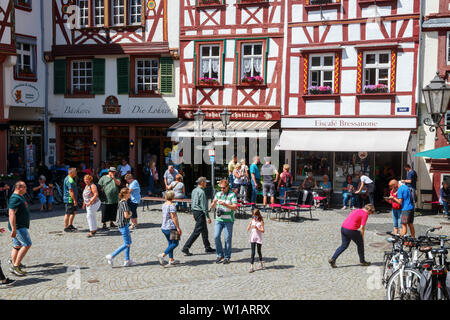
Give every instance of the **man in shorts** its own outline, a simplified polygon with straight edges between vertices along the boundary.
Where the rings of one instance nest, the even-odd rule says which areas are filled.
[[[132,213],[131,220],[132,223],[130,227],[130,230],[136,229],[138,224],[138,222],[137,209],[141,201],[141,195],[140,186],[137,180],[135,180],[132,174],[126,174],[125,177],[125,181],[127,182],[126,186],[131,190],[131,194],[130,198],[128,202],[129,207]]]
[[[77,172],[76,168],[69,168],[68,172],[68,176],[65,178],[64,183],[63,190],[64,195],[63,199],[65,206],[64,229],[65,232],[72,232],[77,230],[73,225],[74,218],[77,212],[77,205],[78,207],[77,199],[78,189],[77,185],[75,181],[75,177],[77,176]]]
[[[10,272],[21,277],[28,275],[23,269],[22,271],[23,266],[21,262],[29,250],[32,244],[28,230],[30,225],[30,215],[27,201],[25,200],[24,195],[27,191],[27,185],[22,181],[18,181],[15,185],[15,190],[9,200],[8,206],[9,210],[9,215],[8,228],[11,232],[11,238],[13,238],[13,249],[11,255],[11,265]]]
[[[389,197],[389,199],[401,205],[401,221],[402,227],[400,233],[401,237],[407,233],[407,229],[409,226],[410,232],[412,237],[415,237],[414,218],[414,207],[413,200],[411,196],[411,192],[409,187],[405,184],[401,184],[401,185],[398,189],[397,194],[397,198]],[[398,183],[396,180],[392,180],[389,184],[398,185]]]
[[[271,200],[271,204],[275,204],[275,184],[278,180],[279,174],[277,169],[271,164],[271,160],[269,156],[265,158],[265,163],[261,168],[261,173],[263,180],[263,204],[265,208],[267,204],[267,197],[270,196]],[[275,180],[274,180],[273,176],[276,175]]]

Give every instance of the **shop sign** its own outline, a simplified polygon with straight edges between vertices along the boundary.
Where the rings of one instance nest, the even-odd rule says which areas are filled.
[[[288,118],[282,119],[281,123],[282,129],[293,128],[301,128],[324,129],[365,129],[369,128],[374,129],[415,129],[417,126],[417,119],[414,117],[410,117],[406,118],[302,118]]]
[[[410,108],[408,107],[397,107],[397,112],[409,112],[410,110]]]
[[[71,115],[89,115],[90,113],[90,111],[83,103],[78,106],[65,106],[64,110],[64,114]]]
[[[26,83],[28,84],[23,84],[17,85],[13,88],[12,93],[12,97],[15,103],[18,104],[22,104],[26,106],[35,102],[39,99],[39,91],[34,85],[30,84]]]
[[[167,104],[162,104],[160,105],[155,105],[145,106],[135,105],[131,107],[131,112],[132,114],[153,115],[157,114],[161,115],[165,114],[169,114],[172,112],[170,108]]]
[[[270,121],[268,120],[275,121],[280,120],[281,116],[280,112],[258,111],[238,111],[228,110],[232,113],[231,120],[243,120],[266,121]],[[222,110],[218,111],[202,110],[205,114],[205,120],[220,120],[220,114]],[[194,111],[179,110],[179,118],[189,119],[190,120],[194,119]]]
[[[367,152],[358,152],[358,155],[361,160],[363,160],[367,158],[368,154]]]

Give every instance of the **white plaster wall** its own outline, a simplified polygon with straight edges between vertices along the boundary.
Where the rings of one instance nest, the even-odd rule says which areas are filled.
[[[409,91],[413,91],[413,76],[410,70],[413,70],[414,62],[414,53],[410,52],[399,52],[397,58],[397,72],[396,87],[396,91],[400,92]]]
[[[344,70],[342,71],[341,88],[341,93],[355,93],[356,91],[356,85],[357,71],[355,70]]]
[[[292,43],[295,44],[305,44],[309,43],[307,38],[304,32],[303,28],[297,27],[293,27],[291,31],[292,33]]]
[[[291,57],[290,68],[290,79],[289,88],[290,93],[296,94],[299,93],[299,87],[300,89],[299,80],[300,62],[300,58],[298,57]]]
[[[180,17],[180,6],[174,6],[168,5],[167,8],[167,14],[168,20],[167,24],[168,30],[168,34],[169,48],[179,48],[179,39]]]
[[[348,31],[348,35],[349,41],[357,41],[361,40],[361,29],[360,24],[349,24]]]
[[[342,34],[342,25],[335,25],[331,27],[329,32],[325,40],[325,42],[341,42],[343,41]]]
[[[355,103],[356,97],[354,96],[341,96],[341,100],[340,113],[342,115],[355,115]]]
[[[395,114],[398,115],[411,115],[412,111],[412,96],[397,96],[396,99],[395,110]],[[398,108],[408,108],[409,111],[405,112],[399,112]]]
[[[360,115],[390,115],[391,113],[391,101],[389,100],[362,100],[361,98],[360,105]]]
[[[438,13],[439,11],[439,1],[441,0],[429,0],[425,1],[425,16],[434,13]]]
[[[342,60],[342,66],[345,67],[356,67],[357,65],[357,52],[354,47],[350,46],[345,46],[343,51]]]
[[[325,20],[337,20],[337,10],[333,9],[334,10],[322,10],[322,13]],[[320,10],[313,10],[308,12],[308,21],[320,21],[321,19]]]
[[[289,115],[297,115],[298,113],[298,98],[292,97],[290,98],[289,99]]]
[[[414,1],[412,0],[398,0],[397,3],[397,14],[404,14],[413,13],[414,11]],[[425,2],[433,1],[435,0],[428,0]]]
[[[303,5],[292,5],[292,9],[291,10],[292,14],[291,21],[294,22],[302,22],[303,20],[303,14],[302,16],[303,9]]]
[[[357,14],[357,7],[358,5],[357,0],[349,0],[348,13],[348,18],[351,19],[356,18]]]
[[[306,115],[334,115],[335,113],[335,101],[333,100],[312,100],[310,101],[306,101]]]

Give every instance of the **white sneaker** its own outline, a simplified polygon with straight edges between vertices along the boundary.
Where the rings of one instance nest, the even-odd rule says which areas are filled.
[[[180,263],[180,261],[178,260],[172,260],[174,261],[169,261],[169,263],[167,264],[172,265],[176,265]]]
[[[352,207],[351,210],[355,210],[356,208],[357,207]]]
[[[347,206],[343,206],[341,210],[346,210],[347,208]]]
[[[113,264],[113,259],[112,255],[108,254],[110,255],[108,255],[105,257],[109,265],[111,265],[112,268]]]
[[[160,255],[157,255],[158,260],[161,266],[165,266],[166,262],[164,259],[163,255],[162,254],[158,254]]]
[[[125,261],[123,266],[125,267],[134,266],[136,265],[136,262],[132,260],[129,260]]]

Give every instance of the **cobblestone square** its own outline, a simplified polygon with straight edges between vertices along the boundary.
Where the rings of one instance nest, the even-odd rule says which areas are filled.
[[[74,225],[80,230],[75,233],[63,233],[63,210],[47,213],[32,212],[30,233],[34,244],[23,262],[27,266],[28,276],[20,279],[9,273],[7,263],[10,253],[11,243],[8,232],[1,235],[2,246],[0,251],[3,269],[6,275],[17,280],[15,287],[0,290],[0,299],[78,299],[85,300],[108,299],[128,299],[133,300],[150,299],[191,299],[200,300],[217,299],[270,300],[274,299],[305,300],[312,299],[381,300],[386,297],[379,281],[383,251],[389,249],[383,237],[377,233],[391,230],[391,213],[373,214],[368,221],[365,239],[366,259],[372,262],[371,267],[360,267],[355,245],[351,244],[349,248],[337,261],[338,269],[331,269],[327,260],[340,244],[340,225],[349,211],[336,210],[326,211],[319,209],[313,211],[313,220],[309,220],[309,213],[303,212],[298,222],[280,222],[266,219],[266,232],[263,239],[263,251],[265,270],[248,273],[250,255],[249,234],[246,230],[249,219],[237,219],[234,225],[232,263],[228,265],[214,264],[215,254],[205,254],[201,239],[197,240],[191,249],[193,256],[185,258],[180,249],[193,230],[194,222],[191,214],[179,213],[183,236],[174,256],[183,264],[169,268],[163,268],[158,264],[156,255],[164,250],[167,244],[160,228],[162,217],[159,205],[155,205],[144,212],[139,208],[139,228],[132,233],[131,258],[137,262],[137,266],[126,268],[122,267],[123,253],[117,257],[113,269],[108,265],[104,257],[122,244],[122,237],[116,229],[101,234],[88,240],[86,214],[82,212],[76,216]],[[416,231],[419,235],[429,227],[439,225],[442,219],[436,216],[420,216],[415,219]],[[213,223],[209,227],[209,238],[213,246]],[[7,217],[0,217],[0,227],[6,227]],[[450,230],[447,224],[439,233],[448,234]],[[100,211],[97,218],[100,224]]]

